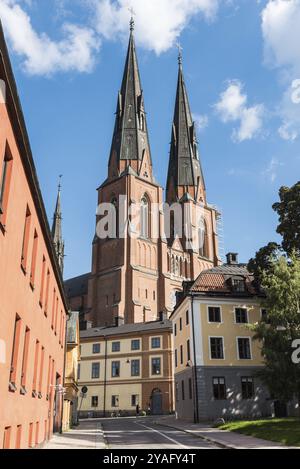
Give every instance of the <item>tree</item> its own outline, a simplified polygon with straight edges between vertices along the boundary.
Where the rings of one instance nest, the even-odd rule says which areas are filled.
[[[281,252],[281,246],[274,242],[270,242],[268,245],[260,249],[256,254],[255,258],[250,259],[248,266],[248,270],[254,275],[256,283],[260,284],[262,280],[262,275],[264,271],[269,271],[272,269],[274,262],[279,256]]]
[[[264,369],[258,373],[259,377],[267,386],[272,396],[281,401],[288,402],[297,394],[300,406],[300,366],[292,362],[292,342],[300,337],[300,260],[293,252],[289,259],[283,255],[270,261],[268,268],[264,269],[261,274],[262,288],[266,295],[261,304],[267,311],[267,321],[263,321],[251,327],[255,333],[254,339],[260,341],[262,345],[262,353],[264,360]]]
[[[290,255],[294,250],[300,256],[300,181],[290,188],[286,187],[282,187],[279,192],[280,202],[275,203],[273,206],[274,211],[279,215],[279,223],[277,231],[283,238],[282,245],[283,249]]]
[[[292,358],[293,350],[292,345],[293,341],[300,338],[300,181],[290,188],[282,187],[279,192],[280,202],[273,204],[273,209],[279,216],[279,224],[276,232],[282,236],[281,246],[272,241],[257,252],[255,257],[249,261],[248,270],[253,273],[256,284],[264,294],[261,306],[267,310],[268,318],[267,322],[262,321],[251,328],[255,331],[255,339],[261,341],[262,353],[265,366],[259,374],[260,378],[268,387],[273,397],[287,403],[297,394],[299,402],[299,412],[300,410],[300,366],[293,363]]]

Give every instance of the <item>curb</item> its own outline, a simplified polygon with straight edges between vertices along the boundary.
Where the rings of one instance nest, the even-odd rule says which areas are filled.
[[[108,450],[109,448],[109,444],[105,433],[103,424],[101,422],[100,426],[101,430],[100,429],[101,433],[101,436],[105,447],[104,450]]]
[[[175,429],[177,430],[201,439],[204,441],[215,444],[223,449],[234,449],[234,450],[238,449],[235,445],[226,444],[214,439],[215,438],[211,438],[198,434],[194,433],[193,431],[171,425],[158,422],[155,422],[156,425],[169,428]]]

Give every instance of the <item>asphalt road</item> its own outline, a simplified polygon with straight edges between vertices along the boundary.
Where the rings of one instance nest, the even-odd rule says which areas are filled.
[[[178,430],[165,427],[158,425],[151,419],[119,418],[121,419],[114,419],[102,420],[102,424],[104,432],[104,436],[109,449],[195,449],[216,449],[216,446],[201,439]]]

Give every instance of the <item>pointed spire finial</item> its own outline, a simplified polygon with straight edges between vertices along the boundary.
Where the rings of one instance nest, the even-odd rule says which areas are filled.
[[[135,18],[136,14],[132,6],[128,9],[131,14],[130,25],[130,31],[133,32],[135,27],[135,21],[134,16]]]
[[[177,43],[178,53],[178,63],[181,67],[182,63],[182,54],[183,48],[179,42]]]
[[[60,193],[61,191],[62,184],[61,183],[63,175],[59,175],[59,179],[58,190]]]

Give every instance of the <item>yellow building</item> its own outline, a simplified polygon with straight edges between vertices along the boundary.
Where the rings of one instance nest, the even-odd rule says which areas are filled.
[[[77,411],[78,403],[78,370],[80,357],[79,332],[79,312],[71,312],[67,325],[66,351],[65,376],[65,388],[63,414],[63,431],[67,431],[78,423]]]
[[[161,320],[148,323],[130,324],[114,327],[91,328],[81,332],[81,355],[79,383],[81,394],[79,402],[79,417],[98,417],[114,415],[130,415],[135,414],[137,410],[158,414],[169,413],[173,411],[173,382],[172,359],[172,326],[169,320]],[[82,391],[85,386],[87,391],[84,395]]]
[[[238,264],[237,254],[228,254],[227,264],[203,272],[193,284],[187,285],[171,317],[173,323],[174,341],[175,394],[176,408],[179,418],[194,420],[213,420],[219,418],[258,417],[271,415],[271,402],[267,391],[256,376],[256,372],[263,366],[259,342],[253,340],[253,334],[247,325],[256,323],[264,318],[265,312],[260,307],[260,292],[256,290],[252,277],[244,265]]]

